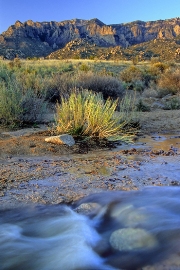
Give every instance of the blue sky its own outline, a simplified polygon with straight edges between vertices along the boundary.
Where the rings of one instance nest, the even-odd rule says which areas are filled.
[[[97,18],[107,24],[114,24],[130,22],[137,20],[151,21],[161,19],[167,19],[176,17],[180,17],[180,0],[0,0],[0,34],[4,31],[17,20],[24,22],[30,19],[34,21],[62,21],[76,18],[83,19],[88,19]]]

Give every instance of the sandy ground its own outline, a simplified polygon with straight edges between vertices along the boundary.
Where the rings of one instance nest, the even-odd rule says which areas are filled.
[[[162,133],[167,131],[170,132],[176,131],[180,131],[180,110],[153,110],[155,111],[147,112],[141,112],[140,115],[140,124],[142,128],[143,133],[147,134],[151,133],[156,132]]]

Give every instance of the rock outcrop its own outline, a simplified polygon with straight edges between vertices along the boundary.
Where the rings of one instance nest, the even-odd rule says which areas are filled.
[[[150,41],[156,39],[168,39],[172,40],[180,35],[180,18],[173,18],[175,19],[153,21],[147,22],[139,21],[123,24],[107,25],[97,19],[87,20],[76,19],[59,22],[52,21],[50,22],[34,22],[30,20],[23,23],[19,21],[9,27],[7,31],[3,32],[0,36],[0,55],[4,56],[9,59],[11,59],[16,55],[17,55],[23,58],[28,57],[39,57],[46,56],[56,50],[63,48],[68,43],[76,39],[80,39],[84,38],[89,40],[93,43],[100,47],[110,47],[120,46],[124,48],[137,44]]]

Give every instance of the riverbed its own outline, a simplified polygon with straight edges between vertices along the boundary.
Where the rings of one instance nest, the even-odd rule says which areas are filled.
[[[1,208],[9,206],[16,206],[32,202],[35,203],[52,204],[63,203],[71,204],[81,198],[90,194],[102,191],[115,190],[138,190],[148,186],[180,186],[180,137],[177,132],[173,134],[154,134],[150,136],[142,136],[138,141],[133,144],[123,144],[112,150],[95,150],[85,154],[66,154],[59,157],[56,155],[52,156],[13,156],[9,157],[5,160],[1,160],[1,196],[0,198]]]
[[[83,154],[73,153],[66,147],[61,155],[56,152],[50,155],[48,151],[47,155],[37,155],[32,144],[32,137],[29,149],[33,149],[32,155],[20,155],[12,151],[5,156],[1,156],[0,207],[2,221],[1,226],[3,234],[9,237],[10,248],[17,249],[11,245],[12,238],[15,245],[31,243],[28,247],[27,256],[25,262],[17,261],[18,269],[25,268],[36,270],[39,266],[30,262],[34,253],[33,248],[37,244],[37,253],[40,257],[41,269],[57,269],[63,265],[68,269],[140,269],[147,270],[152,269],[175,270],[180,269],[179,248],[179,242],[180,236],[178,223],[180,202],[178,196],[180,181],[180,138],[179,133],[174,131],[173,133],[154,133],[150,135],[143,135],[133,144],[123,144],[114,149],[98,149]],[[141,236],[145,235],[153,245],[152,250],[143,251],[146,246],[136,250],[114,250],[114,246],[109,248],[109,239],[113,239],[113,232],[119,230],[125,234],[127,240],[130,234],[130,240],[136,234]],[[42,237],[40,229],[34,237],[33,232],[40,221],[39,227],[52,231],[50,224],[58,220],[59,227],[64,221],[61,213],[68,215],[65,224],[71,224],[72,231],[64,231],[60,236],[58,232],[53,241],[49,235],[43,236],[48,239],[44,241],[38,239]],[[65,253],[60,255],[70,254],[77,267],[67,264],[67,260],[60,262],[56,255],[51,257],[48,247],[49,242],[55,246],[53,253],[57,254],[58,243],[62,240],[63,234],[65,238],[64,247]],[[89,237],[93,239],[91,243],[83,246],[86,250],[83,257],[90,258],[81,268],[78,263],[82,254],[82,241],[86,242]],[[73,234],[79,233],[80,245],[70,251],[67,242],[71,234],[71,240],[77,242],[77,238]],[[21,230],[27,231],[27,225],[30,220],[32,227],[29,238],[25,238]],[[87,227],[90,234],[82,234],[75,230],[76,226]],[[118,229],[114,226],[117,216],[113,213],[118,213],[118,219],[128,220],[126,224],[121,221]],[[20,145],[21,137],[15,138],[13,144]],[[161,221],[167,224],[166,230],[161,233],[162,225]],[[78,260],[73,257],[72,253],[77,249]],[[81,204],[77,209],[77,202],[82,199],[86,200]],[[104,250],[99,249],[102,245],[101,241],[106,242]],[[43,261],[42,255],[44,251],[48,259]],[[12,265],[1,269],[13,270]],[[46,214],[39,220],[41,211]],[[61,208],[63,204],[68,205],[68,209]],[[1,255],[1,259],[7,261],[6,257]],[[35,211],[36,207],[40,207],[40,212]],[[106,231],[102,232],[102,222]],[[141,219],[147,216],[149,220]],[[140,259],[142,253],[145,259]],[[53,264],[48,265],[48,260]],[[6,227],[5,223],[11,224]],[[170,207],[168,211],[166,206]],[[157,229],[156,233],[152,232]],[[135,245],[130,241],[130,244]]]

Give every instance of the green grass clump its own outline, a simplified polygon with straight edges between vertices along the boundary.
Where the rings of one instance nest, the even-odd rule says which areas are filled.
[[[91,137],[98,137],[99,139],[111,137],[119,134],[122,130],[124,123],[120,123],[120,119],[115,115],[115,110],[118,104],[118,100],[112,101],[110,98],[105,101],[100,93],[95,93],[87,91],[83,91],[81,92],[74,92],[70,95],[69,99],[62,98],[62,103],[57,105],[56,124],[56,132],[61,133],[68,133],[74,135],[79,135]]]

